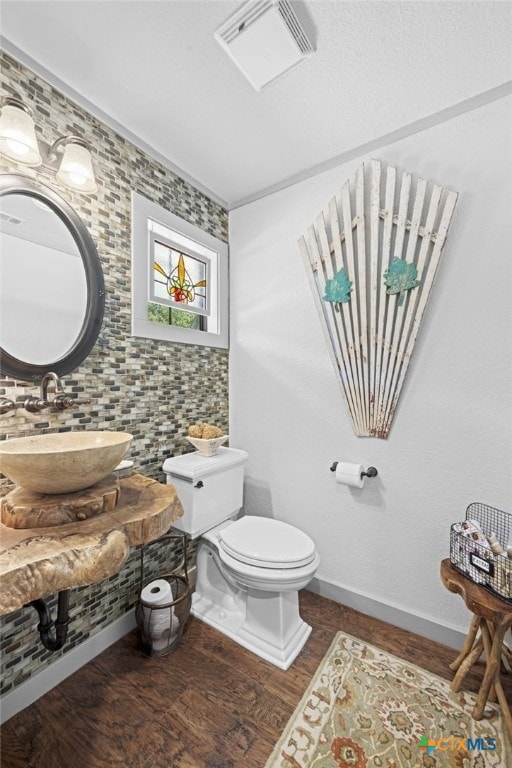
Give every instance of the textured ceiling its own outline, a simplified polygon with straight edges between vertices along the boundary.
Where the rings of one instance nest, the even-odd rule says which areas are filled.
[[[315,0],[294,3],[294,7],[317,52],[313,56],[260,93],[255,91],[214,39],[213,33],[242,3],[225,0],[151,0],[48,2],[44,0],[1,0],[1,23],[7,51],[9,43],[129,132],[231,206],[344,155],[364,145],[505,83],[511,79],[511,2],[434,1],[354,2]]]

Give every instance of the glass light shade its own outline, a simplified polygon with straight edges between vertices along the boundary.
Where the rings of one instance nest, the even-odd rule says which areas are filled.
[[[83,192],[92,193],[96,191],[97,187],[95,180],[92,164],[92,159],[88,148],[78,143],[70,142],[66,144],[60,167],[56,175],[57,179],[69,188]]]
[[[0,118],[0,153],[21,164],[34,167],[40,165],[42,161],[35,133],[34,121],[31,115],[22,108],[11,104],[7,104],[2,107]]]

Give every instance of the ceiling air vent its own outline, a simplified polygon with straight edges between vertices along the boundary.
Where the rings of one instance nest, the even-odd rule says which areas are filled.
[[[215,37],[256,90],[260,91],[283,74],[311,55],[314,50],[288,0],[250,0],[213,33]]]

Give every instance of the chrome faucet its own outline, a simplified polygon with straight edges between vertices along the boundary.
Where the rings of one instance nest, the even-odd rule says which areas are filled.
[[[50,371],[43,376],[39,393],[39,397],[32,396],[26,398],[24,403],[25,409],[31,413],[36,413],[53,404],[59,411],[65,411],[66,409],[87,401],[82,400],[80,401],[76,400],[65,393],[60,379],[54,371]],[[48,400],[48,388],[53,385],[55,396],[52,401]]]
[[[27,397],[24,402],[24,406],[26,410],[32,413],[36,413],[53,404],[59,410],[65,410],[79,404],[90,402],[89,400],[81,400],[75,399],[65,393],[62,382],[55,372],[49,372],[43,376],[40,388],[40,397],[33,396]],[[52,384],[55,396],[52,402],[48,400],[48,389]]]
[[[0,400],[0,414],[4,414],[9,412],[11,410],[15,410],[16,406],[12,400],[8,398],[2,397]]]
[[[51,405],[47,398],[47,390],[49,381],[53,379],[57,381],[62,389],[62,386],[56,374],[52,373],[46,373],[42,380],[40,388],[40,396],[30,396],[25,399],[24,406],[26,410],[32,413],[36,413]]]
[[[49,372],[42,378],[40,393],[41,391],[41,400],[48,403],[48,398],[47,394],[49,385],[53,382],[53,385],[55,396],[52,404],[59,410],[64,410],[73,406],[75,399],[65,393],[61,380],[54,372]]]
[[[64,389],[61,381],[57,375],[53,372],[47,372],[43,377],[40,387],[40,396],[42,400],[47,401],[47,393],[50,382],[53,382],[55,395],[64,394]]]

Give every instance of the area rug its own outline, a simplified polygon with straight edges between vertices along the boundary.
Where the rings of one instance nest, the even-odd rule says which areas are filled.
[[[264,768],[512,768],[512,752],[503,727],[499,706],[492,704],[486,707],[485,719],[476,722],[471,716],[476,696],[466,692],[453,694],[447,681],[348,634],[339,631]]]

